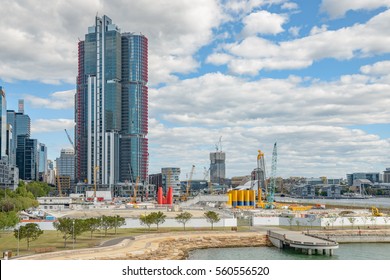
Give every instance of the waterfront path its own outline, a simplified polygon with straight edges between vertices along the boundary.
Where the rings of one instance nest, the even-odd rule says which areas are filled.
[[[273,245],[279,248],[292,247],[301,250],[306,253],[306,252],[310,255],[313,253],[323,254],[329,253],[331,256],[333,253],[333,249],[337,249],[340,245],[338,243],[332,240],[326,238],[320,237],[315,236],[301,232],[285,230],[269,230],[267,233],[269,239]]]
[[[268,240],[265,231],[255,232],[237,232],[231,231],[227,232],[209,231],[200,231],[198,232],[191,232],[148,234],[137,236],[130,239],[124,239],[118,243],[110,246],[74,250],[60,251],[17,258],[17,260],[125,260],[129,259],[142,260],[158,260],[162,259],[167,260],[184,259],[188,256],[188,252],[195,249],[237,247],[246,247],[267,246],[271,245]]]

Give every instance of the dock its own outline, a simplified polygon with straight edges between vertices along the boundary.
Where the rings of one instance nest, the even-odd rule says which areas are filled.
[[[277,247],[282,249],[290,247],[308,254],[309,255],[316,254],[333,255],[333,250],[339,248],[338,242],[325,238],[314,236],[303,232],[299,232],[286,230],[268,230],[267,235],[272,244]]]

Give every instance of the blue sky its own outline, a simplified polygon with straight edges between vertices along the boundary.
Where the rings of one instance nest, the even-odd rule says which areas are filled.
[[[0,35],[0,82],[7,94],[8,109],[17,109],[17,99],[25,98],[25,111],[32,119],[32,136],[48,146],[50,159],[55,159],[62,148],[70,148],[64,129],[74,134],[73,101],[77,71],[77,42],[94,22],[94,16],[106,14],[124,31],[140,32],[149,38],[149,113],[150,173],[159,172],[163,166],[179,166],[184,180],[192,165],[196,166],[194,177],[204,178],[204,167],[209,167],[209,152],[214,151],[220,136],[227,156],[227,176],[247,175],[256,165],[257,149],[264,150],[268,167],[270,167],[273,142],[278,141],[278,172],[279,176],[344,177],[348,172],[381,171],[390,166],[390,0],[314,0],[298,1],[276,0],[201,0],[197,1],[167,0],[162,1],[144,0],[133,2],[131,6],[124,0],[51,1],[43,6],[40,1],[3,1]]]

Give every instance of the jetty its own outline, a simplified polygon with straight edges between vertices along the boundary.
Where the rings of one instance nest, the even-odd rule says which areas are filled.
[[[290,247],[300,251],[309,255],[316,254],[324,254],[333,255],[333,250],[339,248],[338,242],[329,239],[308,234],[309,233],[300,232],[285,230],[268,230],[267,233],[268,238],[274,246],[282,249]]]

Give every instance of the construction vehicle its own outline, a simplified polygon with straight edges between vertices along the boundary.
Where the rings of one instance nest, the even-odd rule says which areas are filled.
[[[383,216],[383,213],[379,212],[378,208],[377,208],[373,206],[372,208],[371,206],[372,214],[373,216],[378,217]]]
[[[274,143],[274,144],[272,156],[272,160],[271,173],[270,182],[267,195],[267,203],[266,208],[275,208],[274,201],[275,192],[276,186],[276,180],[277,160],[277,142]]]
[[[190,191],[191,186],[191,182],[193,175],[195,167],[195,165],[192,165],[191,171],[190,172],[189,177],[187,181],[186,190],[185,195],[184,193],[181,197],[181,201],[186,201],[188,199]]]
[[[295,205],[291,205],[287,208],[290,210],[295,211],[306,211],[312,209],[312,206],[297,205],[293,204]]]

